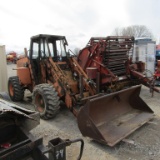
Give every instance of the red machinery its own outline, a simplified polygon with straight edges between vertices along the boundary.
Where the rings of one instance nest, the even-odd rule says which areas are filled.
[[[89,78],[97,82],[97,87],[99,91],[104,89],[104,92],[111,92],[115,91],[120,90],[127,87],[132,86],[136,84],[143,84],[149,87],[152,87],[152,89],[158,92],[160,91],[155,88],[152,85],[154,79],[148,79],[148,78],[144,76],[143,71],[144,73],[144,62],[132,63],[132,55],[133,51],[134,37],[124,37],[110,36],[108,37],[92,37],[86,46],[86,47],[81,50],[78,57],[78,62],[83,69],[87,74]]]
[[[8,52],[6,59],[7,57],[7,62],[9,62],[16,63],[17,59],[17,53],[13,51],[9,53]]]

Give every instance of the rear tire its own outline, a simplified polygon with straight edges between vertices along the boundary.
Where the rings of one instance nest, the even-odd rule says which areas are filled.
[[[20,85],[19,78],[16,76],[12,77],[10,77],[8,81],[8,92],[10,97],[12,101],[22,101],[24,97],[24,90],[22,86]]]
[[[34,107],[35,105],[35,110],[39,112],[41,118],[47,120],[45,119],[50,119],[55,117],[56,116],[58,112],[60,107],[59,106],[60,103],[59,98],[57,95],[57,93],[55,89],[52,85],[48,84],[42,84],[35,86],[35,87],[33,91],[33,96],[32,96]]]

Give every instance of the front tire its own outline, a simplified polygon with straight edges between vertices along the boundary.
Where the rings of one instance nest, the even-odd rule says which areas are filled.
[[[20,85],[19,78],[16,76],[12,77],[10,77],[8,81],[8,89],[9,95],[11,99],[11,100],[16,102],[17,101],[22,101],[24,97],[24,90],[22,86]]]
[[[40,114],[40,116],[41,118],[47,120],[45,119],[50,119],[55,117],[56,116],[58,112],[60,107],[59,106],[60,103],[59,98],[57,95],[57,93],[55,89],[52,85],[48,84],[40,84],[36,86],[35,87],[33,91],[33,96],[32,96],[34,107],[35,105],[36,112],[37,110]]]

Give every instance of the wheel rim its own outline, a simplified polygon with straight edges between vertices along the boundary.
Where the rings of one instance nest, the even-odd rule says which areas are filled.
[[[43,95],[37,94],[35,97],[35,103],[37,110],[41,113],[43,113],[45,109],[45,105],[44,100],[42,96]]]
[[[14,96],[14,91],[13,86],[10,82],[9,88],[9,92],[12,97]]]

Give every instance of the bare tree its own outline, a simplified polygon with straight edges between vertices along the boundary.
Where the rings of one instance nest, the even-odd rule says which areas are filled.
[[[118,28],[115,28],[113,32],[113,36],[122,36],[122,28],[116,27]]]
[[[115,28],[114,33],[113,31],[113,35],[118,36],[134,36],[135,38],[142,37],[151,37],[149,38],[153,37],[152,33],[151,32],[146,26],[142,25],[132,25],[134,26],[130,26],[122,28]]]

